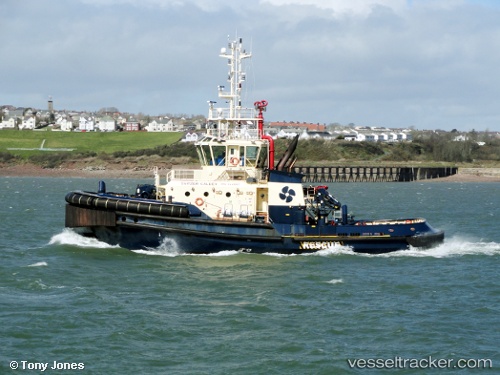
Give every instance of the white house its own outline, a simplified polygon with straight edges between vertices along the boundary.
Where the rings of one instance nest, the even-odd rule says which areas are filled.
[[[407,132],[404,132],[403,130],[402,135],[403,136],[402,139],[404,141],[411,142],[413,138],[412,139],[412,134]]]
[[[358,133],[356,140],[359,141],[375,142],[377,138],[378,137],[374,134],[372,133]]]
[[[408,138],[407,137],[406,133],[397,133],[397,141],[402,142],[400,141],[404,141]]]
[[[79,121],[79,130],[82,131],[94,131],[95,128],[94,119],[91,117],[80,116]]]
[[[303,140],[302,139],[306,140],[304,139],[309,139],[311,138],[307,131],[307,129],[305,129],[300,133],[299,138],[299,139]],[[295,137],[294,135],[292,138]]]
[[[4,116],[3,120],[4,121],[0,122],[0,129],[14,129],[16,124],[16,117],[14,116]]]
[[[146,127],[145,127],[148,132],[171,132],[175,131],[174,128],[174,124],[172,119],[164,118],[159,118],[161,119],[150,121]]]
[[[468,136],[461,134],[463,135],[459,135],[454,138],[453,141],[468,141],[469,139],[469,137]]]
[[[22,130],[29,129],[27,130],[32,130],[35,128],[36,122],[36,117],[32,115],[27,115],[29,116],[24,116],[20,125],[19,124],[19,129]]]
[[[185,142],[197,142],[199,138],[198,134],[196,133],[194,133],[188,132],[183,140]]]
[[[281,129],[277,134],[275,138],[285,138],[290,139],[294,138],[297,134],[296,132],[289,130],[287,130]],[[307,132],[305,132],[305,137],[307,138]],[[301,136],[302,138],[302,136],[304,133],[302,133]]]
[[[377,141],[382,142],[387,142],[388,140],[388,135],[384,133],[380,133],[379,135],[378,133]]]
[[[397,141],[397,134],[395,133],[389,133],[388,136],[388,141],[392,141],[393,142]]]
[[[110,131],[115,131],[116,129],[116,121],[110,116],[103,116],[103,117],[96,119],[96,127],[101,131],[109,132]]]
[[[330,132],[324,131],[307,131],[307,134],[310,139],[316,139],[331,140],[335,138]]]
[[[71,120],[67,120],[69,119],[65,116],[60,116],[59,114],[56,119],[55,124],[59,126],[62,132],[63,131],[72,131],[73,129],[73,124]]]
[[[357,139],[357,135],[355,134],[347,134],[344,136],[344,140],[347,141],[355,141]]]

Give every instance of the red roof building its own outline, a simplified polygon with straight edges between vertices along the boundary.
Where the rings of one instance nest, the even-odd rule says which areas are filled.
[[[270,122],[268,126],[272,128],[291,128],[306,129],[309,131],[318,131],[322,132],[326,130],[326,126],[325,125],[309,123],[301,122],[303,123],[297,122]]]

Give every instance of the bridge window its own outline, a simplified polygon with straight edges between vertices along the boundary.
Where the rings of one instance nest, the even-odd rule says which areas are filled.
[[[210,147],[207,145],[201,145],[203,146],[197,148],[197,150],[201,165],[213,165],[213,164],[210,151]]]
[[[226,161],[226,150],[225,146],[212,146],[213,158],[213,160],[212,165],[223,166],[225,165]]]
[[[261,164],[265,161],[265,157],[260,156],[263,154],[263,153],[261,148],[257,146],[247,146],[245,152],[246,150],[246,153],[245,157],[246,163],[245,164],[252,167],[259,166],[259,162]]]

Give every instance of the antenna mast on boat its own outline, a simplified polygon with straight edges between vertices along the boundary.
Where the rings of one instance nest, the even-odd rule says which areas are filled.
[[[236,41],[228,41],[227,47],[222,48],[219,56],[226,59],[229,67],[228,79],[229,85],[229,90],[226,90],[225,86],[218,85],[218,97],[224,100],[229,106],[214,108],[215,101],[209,101],[209,110],[207,126],[207,137],[215,137],[219,140],[224,139],[241,139],[243,136],[246,140],[255,139],[264,140],[268,142],[268,169],[274,169],[274,142],[271,136],[264,135],[263,128],[264,122],[263,113],[266,109],[267,105],[267,101],[263,100],[254,103],[254,108],[243,107],[241,99],[242,86],[246,79],[246,74],[243,70],[243,60],[252,57],[252,54],[246,51],[243,47],[243,42],[241,37]]]
[[[238,111],[241,107],[241,96],[242,84],[246,79],[246,73],[242,71],[242,60],[252,57],[252,55],[243,49],[242,38],[237,41],[228,41],[228,49],[222,47],[220,57],[228,59],[229,70],[228,81],[230,85],[230,92],[223,91],[224,87],[219,85],[219,97],[229,100],[229,118],[233,119],[237,117]]]

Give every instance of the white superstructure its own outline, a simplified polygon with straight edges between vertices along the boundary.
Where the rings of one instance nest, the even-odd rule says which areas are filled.
[[[227,103],[227,107],[218,107],[214,101],[210,101],[205,136],[195,144],[201,165],[201,169],[173,169],[166,175],[166,184],[161,184],[159,174],[156,175],[157,196],[162,200],[194,204],[206,215],[213,219],[253,221],[257,218],[260,221],[268,221],[268,199],[270,190],[276,197],[283,187],[280,183],[268,182],[265,170],[274,168],[274,144],[272,138],[263,134],[263,113],[268,105],[266,101],[255,102],[253,108],[242,107],[241,98],[242,87],[246,79],[246,74],[243,69],[243,60],[251,57],[251,53],[245,52],[241,38],[237,41],[229,41],[227,48],[221,48],[220,57],[227,60],[229,69],[228,76],[228,89],[224,86],[218,86],[218,96],[223,103]],[[300,184],[296,184],[295,193],[302,195]]]

